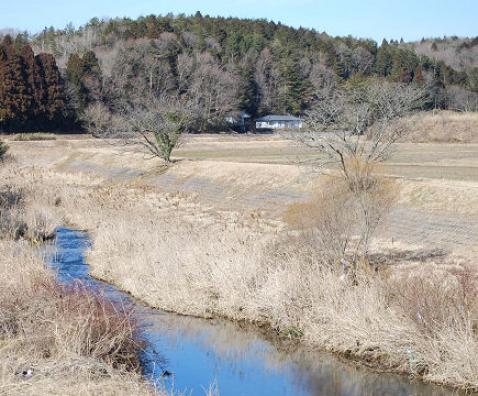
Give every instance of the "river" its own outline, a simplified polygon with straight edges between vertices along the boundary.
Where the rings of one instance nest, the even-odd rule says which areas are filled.
[[[85,260],[85,251],[90,248],[91,243],[86,233],[60,227],[57,231],[54,253],[50,254],[49,264],[57,273],[58,280],[65,285],[80,282],[119,305],[134,306],[134,314],[140,324],[141,336],[147,343],[141,358],[144,375],[158,386],[171,391],[193,396],[204,395],[210,387],[214,387],[221,396],[283,396],[287,395],[302,396],[386,396],[432,395],[441,396],[456,394],[449,389],[428,384],[404,376],[389,374],[379,374],[364,368],[345,363],[330,354],[297,348],[283,352],[253,329],[246,329],[224,320],[206,320],[181,316],[149,308],[137,303],[126,294],[112,286],[92,278],[89,274],[89,268]]]

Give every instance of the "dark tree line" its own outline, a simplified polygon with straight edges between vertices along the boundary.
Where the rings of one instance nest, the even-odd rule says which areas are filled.
[[[30,45],[26,44],[19,45],[17,40],[13,41],[10,36],[5,36],[0,44],[0,130],[8,132],[20,130],[35,130],[64,128],[67,118],[64,83],[56,64],[55,58],[50,54],[40,54],[35,56]]]

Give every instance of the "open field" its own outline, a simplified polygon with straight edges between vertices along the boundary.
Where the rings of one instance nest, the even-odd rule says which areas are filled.
[[[304,344],[354,357],[374,367],[422,376],[427,380],[473,389],[478,386],[476,353],[478,342],[462,320],[455,304],[462,304],[462,278],[471,280],[465,292],[474,294],[478,237],[478,145],[422,145],[400,144],[394,158],[380,170],[399,183],[401,192],[389,218],[372,241],[372,258],[386,265],[380,275],[349,289],[336,274],[323,269],[305,245],[291,233],[284,214],[294,204],[308,202],[324,184],[324,177],[299,163],[316,155],[276,136],[218,136],[192,136],[177,154],[178,161],[167,170],[159,162],[104,141],[92,140],[63,140],[35,142],[10,142],[11,152],[17,161],[4,176],[5,181],[34,190],[42,203],[65,223],[89,230],[95,243],[88,258],[95,275],[116,285],[155,307],[186,314],[207,317],[219,316],[262,324],[284,335],[299,336]],[[467,311],[474,318],[476,306],[471,304]],[[467,170],[465,177],[455,170],[457,166]],[[434,290],[447,291],[439,295]]]
[[[269,135],[249,136],[231,135],[190,136],[176,155],[180,160],[171,170],[165,170],[153,160],[145,160],[141,154],[132,155],[120,147],[94,140],[63,140],[52,142],[11,142],[12,151],[21,163],[29,166],[33,159],[25,153],[35,150],[34,165],[57,171],[94,177],[96,183],[124,183],[151,188],[164,193],[180,193],[212,210],[260,212],[272,221],[280,220],[287,205],[308,200],[312,191],[320,182],[320,177],[307,166],[301,165],[302,161],[312,159],[316,154],[280,137]],[[384,174],[398,179],[401,187],[400,200],[382,234],[384,238],[398,242],[419,245],[424,241],[430,246],[463,249],[476,249],[478,238],[478,144],[414,144],[404,143],[397,146],[395,155],[379,170]]]

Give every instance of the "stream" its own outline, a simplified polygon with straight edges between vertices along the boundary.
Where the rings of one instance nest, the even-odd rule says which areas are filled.
[[[224,320],[206,320],[175,315],[140,305],[125,293],[116,288],[91,277],[83,255],[92,245],[86,233],[60,227],[57,231],[54,253],[49,256],[49,264],[57,273],[58,280],[65,285],[80,282],[116,303],[134,307],[134,311],[141,328],[141,336],[147,343],[141,359],[145,376],[161,388],[188,396],[205,395],[210,387],[214,387],[221,396],[283,396],[287,395],[302,396],[385,396],[433,395],[442,396],[455,394],[449,389],[411,380],[405,376],[389,374],[379,374],[367,369],[344,363],[332,355],[299,348],[292,352],[282,352],[254,330],[246,330]]]

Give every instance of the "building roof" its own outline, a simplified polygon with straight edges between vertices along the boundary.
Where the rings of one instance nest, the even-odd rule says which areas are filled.
[[[302,121],[301,119],[293,116],[287,115],[269,115],[256,119],[257,122],[287,122],[298,121]]]

